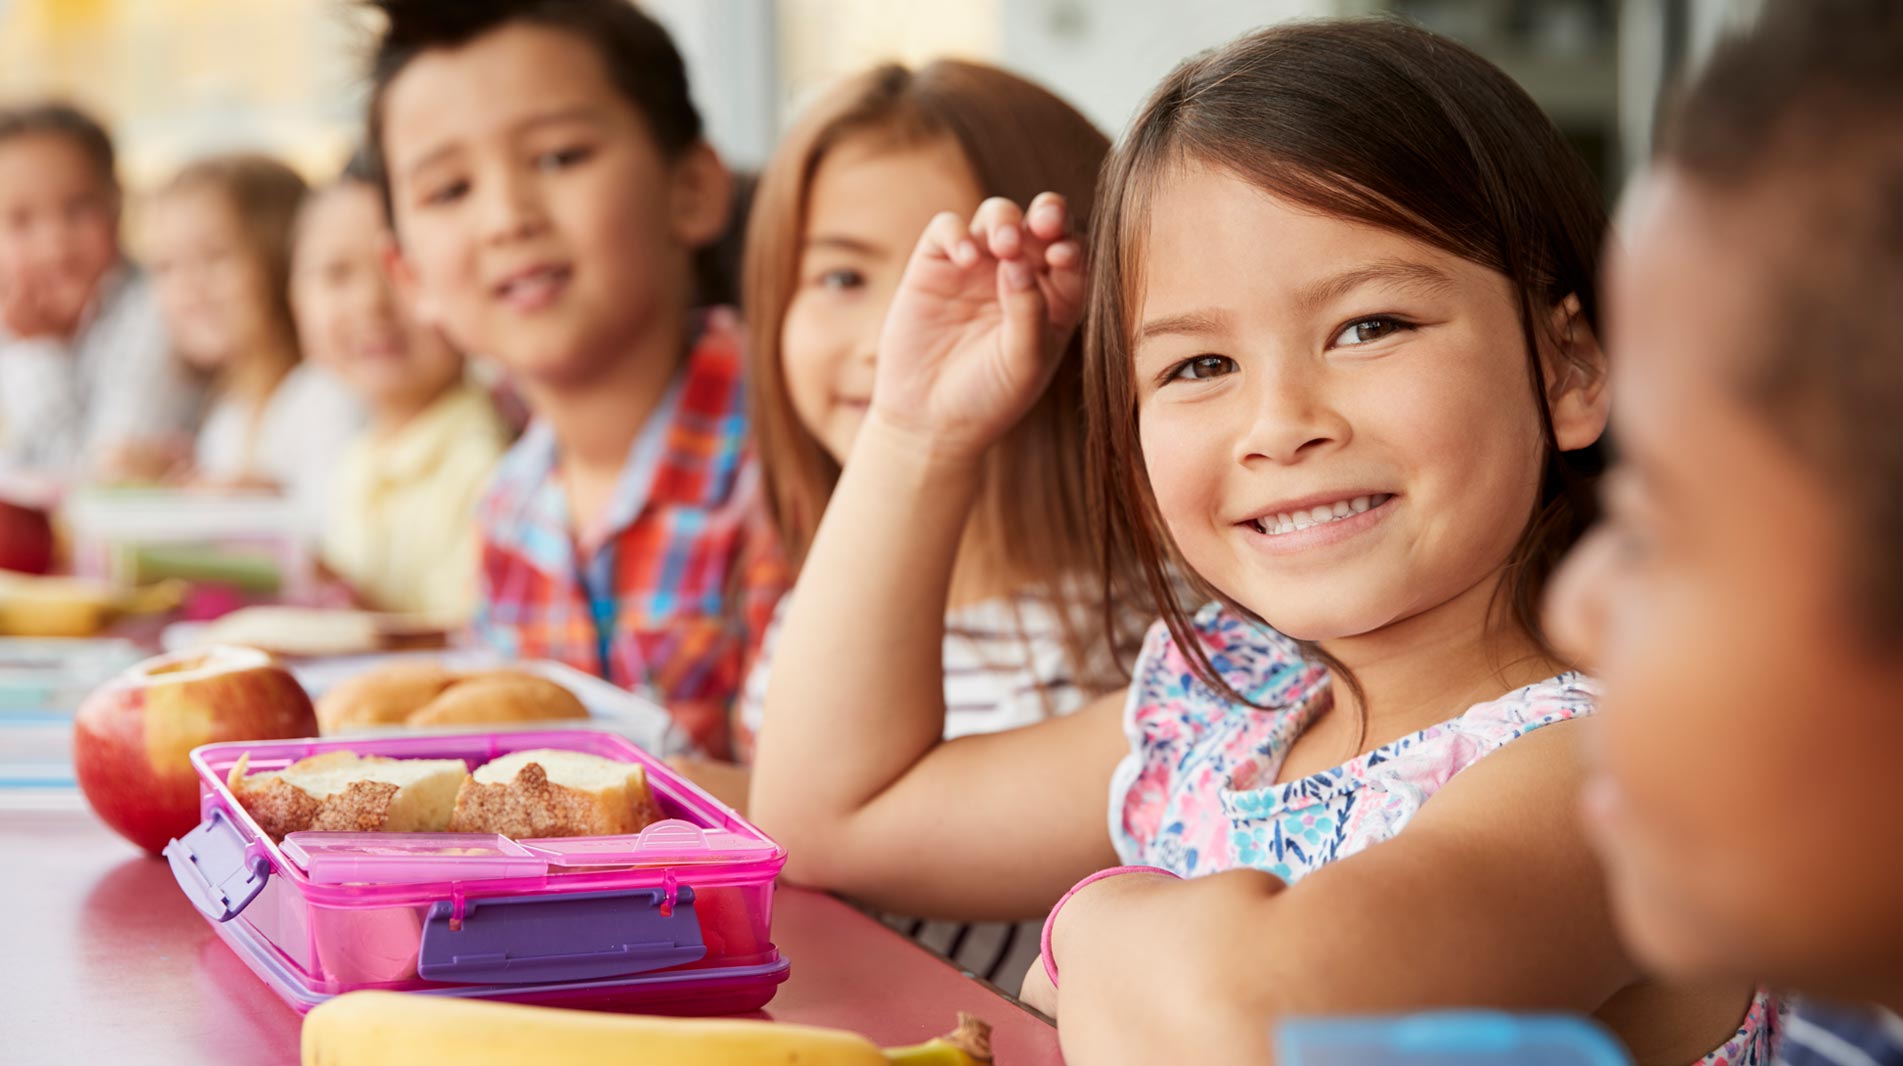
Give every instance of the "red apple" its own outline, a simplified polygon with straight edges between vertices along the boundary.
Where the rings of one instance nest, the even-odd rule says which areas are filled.
[[[200,821],[199,782],[189,762],[189,751],[206,743],[237,740],[270,740],[316,736],[318,729],[312,702],[296,679],[265,652],[250,648],[223,645],[153,658],[133,667],[89,695],[76,714],[74,752],[77,781],[95,812],[115,831],[156,856],[172,838],[183,836]]]
[[[54,555],[54,535],[46,512],[0,499],[0,569],[45,575],[51,569]]]

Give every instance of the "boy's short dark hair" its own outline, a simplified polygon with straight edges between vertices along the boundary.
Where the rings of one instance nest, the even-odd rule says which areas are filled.
[[[388,207],[389,185],[384,161],[382,115],[383,97],[392,81],[417,57],[434,49],[458,47],[507,24],[522,23],[567,31],[590,44],[597,51],[612,83],[643,117],[664,157],[675,158],[702,138],[702,121],[690,95],[684,62],[666,29],[628,0],[366,0],[387,17],[387,26],[376,45],[371,66],[371,88],[365,149]]]
[[[0,108],[0,143],[26,135],[47,134],[65,137],[82,150],[107,186],[117,188],[115,153],[111,139],[102,124],[77,107],[60,101],[46,101],[8,108]]]
[[[1659,162],[1709,188],[1752,194],[1751,203],[1786,215],[1803,242],[1772,266],[1780,292],[1768,305],[1766,340],[1744,379],[1753,403],[1772,417],[1782,433],[1843,492],[1856,521],[1858,596],[1878,637],[1903,640],[1903,388],[1903,319],[1894,312],[1903,290],[1903,5],[1893,0],[1771,0],[1755,28],[1720,45],[1706,69],[1679,99],[1660,140]]]

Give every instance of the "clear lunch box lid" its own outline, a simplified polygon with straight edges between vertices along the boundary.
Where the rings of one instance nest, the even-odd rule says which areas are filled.
[[[394,883],[540,876],[547,873],[547,861],[502,835],[454,833],[332,832],[305,831],[288,834],[280,845],[285,856],[316,883]]]
[[[520,842],[494,834],[383,832],[297,832],[287,835],[280,846],[285,857],[317,884],[388,884],[545,876],[551,868],[630,867],[706,864],[772,858],[778,847],[769,841],[722,829],[704,829],[677,818],[653,823],[637,835],[531,839]]]

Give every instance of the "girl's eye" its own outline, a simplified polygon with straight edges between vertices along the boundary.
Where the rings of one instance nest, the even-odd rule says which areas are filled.
[[[459,179],[434,188],[427,192],[423,198],[426,205],[445,205],[460,199],[468,192],[470,187],[468,181]]]
[[[535,158],[536,168],[546,171],[566,169],[585,161],[593,155],[593,149],[586,146],[572,146],[542,153]]]
[[[1331,345],[1338,347],[1365,345],[1411,328],[1410,324],[1389,316],[1371,316],[1347,324],[1331,341]]]
[[[1201,380],[1213,378],[1235,372],[1238,368],[1234,360],[1226,356],[1214,355],[1202,355],[1183,361],[1169,375],[1169,380]]]
[[[846,291],[860,288],[865,285],[865,277],[856,270],[842,268],[824,272],[817,277],[816,283],[819,288],[831,291]]]

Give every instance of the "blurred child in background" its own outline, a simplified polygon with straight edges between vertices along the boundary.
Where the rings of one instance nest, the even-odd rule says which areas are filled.
[[[300,525],[314,540],[322,524],[323,505],[336,455],[362,420],[356,403],[331,373],[303,363],[289,304],[291,230],[307,186],[295,172],[275,159],[249,154],[208,158],[188,165],[156,195],[149,207],[149,236],[155,285],[177,358],[210,381],[212,403],[198,434],[189,477],[200,484],[233,489],[266,488],[285,492],[297,509]]]
[[[508,456],[480,510],[484,551],[477,630],[505,655],[561,660],[651,696],[671,711],[685,747],[723,758],[730,753],[729,714],[748,658],[785,583],[759,503],[759,474],[749,449],[737,318],[725,308],[694,311],[697,255],[726,229],[732,193],[726,169],[703,137],[680,56],[660,25],[623,0],[493,0],[429,3],[380,4],[390,21],[373,63],[369,145],[379,161],[397,240],[396,275],[426,320],[443,327],[453,344],[501,363],[537,419]]]
[[[170,359],[164,330],[144,276],[123,256],[119,233],[121,198],[111,140],[98,122],[70,106],[50,103],[0,110],[0,464],[34,468],[72,480],[137,466],[139,456],[158,450],[175,459],[194,428],[200,392]]]
[[[465,621],[474,608],[478,557],[475,506],[508,442],[508,433],[486,391],[466,380],[464,358],[436,330],[420,322],[400,300],[384,269],[390,234],[374,181],[360,166],[310,196],[298,218],[290,291],[306,356],[336,369],[368,414],[369,423],[337,460],[337,472],[321,543],[325,564],[350,585],[362,604],[373,609],[422,613],[447,623]]]
[[[1621,218],[1626,247],[1610,269],[1610,338],[1624,363],[1614,387],[1621,457],[1608,494],[1608,521],[1575,552],[1548,608],[1554,629],[1602,678],[1604,711],[1587,814],[1608,866],[1619,925],[1638,956],[1667,973],[1770,981],[1804,994],[1784,1026],[1778,1061],[1793,1066],[1903,1064],[1903,822],[1895,805],[1894,770],[1903,735],[1903,323],[1894,310],[1903,286],[1903,7],[1887,0],[1787,0],[1769,5],[1756,29],[1721,46],[1666,125],[1653,172],[1629,193]]]

